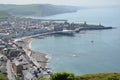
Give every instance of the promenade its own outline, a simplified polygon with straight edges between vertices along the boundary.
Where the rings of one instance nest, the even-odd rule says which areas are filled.
[[[40,68],[42,75],[42,77],[48,77],[46,78],[50,77],[51,72],[50,71],[49,69],[51,68],[46,68],[46,64],[48,63],[48,57],[47,59],[46,54],[36,51],[34,51],[29,48],[29,44],[33,39],[34,38],[27,37],[23,39],[22,37],[21,41],[22,39],[24,43],[21,44],[22,47],[26,54],[26,57],[27,55],[30,60],[30,62],[31,60],[33,64],[38,68]],[[21,39],[19,39],[19,40],[20,40]],[[18,44],[18,43],[17,42],[17,44]]]

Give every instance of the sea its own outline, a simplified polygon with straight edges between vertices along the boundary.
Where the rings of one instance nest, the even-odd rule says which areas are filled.
[[[105,8],[97,8],[81,9],[76,12],[60,14],[55,15],[51,16],[42,17],[38,17],[36,18],[49,19],[65,19],[69,21],[67,22],[74,23],[82,23],[86,20],[87,24],[98,24],[100,23],[105,26],[111,26],[116,28],[114,29],[103,30],[85,31],[81,33],[77,33],[73,36],[57,35],[50,35],[46,36],[42,39],[34,39],[31,44],[31,49],[47,54],[49,58],[49,63],[46,65],[51,68],[52,72],[70,72],[75,74],[76,75],[80,75],[98,73],[105,73],[116,72],[120,72],[120,7],[110,7]]]

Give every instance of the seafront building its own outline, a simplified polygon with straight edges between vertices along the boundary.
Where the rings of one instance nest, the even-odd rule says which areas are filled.
[[[49,77],[51,73],[48,69],[49,68],[45,68],[45,61],[47,61],[42,58],[43,57],[39,58],[41,55],[40,56],[38,52],[36,55],[36,52],[32,51],[30,51],[26,46],[25,48],[26,44],[24,47],[21,45],[19,44],[24,44],[24,41],[19,41],[18,39],[17,43],[13,42],[14,37],[15,38],[19,38],[21,37],[34,35],[39,34],[52,32],[57,31],[62,31],[65,26],[66,28],[66,24],[62,23],[58,23],[50,21],[51,22],[43,22],[38,19],[27,19],[15,17],[10,17],[12,18],[0,19],[0,50],[3,55],[5,53],[6,58],[4,57],[0,57],[0,60],[2,64],[0,64],[0,71],[5,74],[9,74],[7,75],[10,80],[15,80],[15,76],[16,76],[21,80],[37,80],[38,78],[45,77]],[[68,27],[68,24],[67,25]],[[36,56],[37,55],[39,56]]]
[[[66,33],[67,30],[67,33],[75,31],[91,29],[102,29],[105,27],[100,24],[101,25],[92,25],[92,27],[85,22],[86,23],[82,24],[68,23],[65,19],[65,22],[60,22],[58,23],[54,21],[42,21],[39,19],[31,19],[15,17],[9,17],[11,18],[1,19],[0,20],[0,57],[0,71],[6,75],[7,75],[8,79],[11,80],[15,80],[15,77],[17,77],[21,80],[37,80],[38,78],[45,77],[50,77],[51,73],[52,74],[50,70],[49,69],[51,68],[47,68],[46,69],[45,64],[48,63],[46,57],[45,59],[45,55],[42,55],[38,52],[33,51],[29,49],[28,44],[30,42],[25,41],[25,38],[28,37],[33,37],[34,34],[34,37],[41,35],[51,34],[56,33]],[[16,42],[15,40],[16,38]]]
[[[6,39],[17,38],[25,36],[29,36],[32,35],[45,33],[49,32],[58,31],[62,31],[64,27],[65,28],[69,30],[74,30],[75,28],[75,24],[73,23],[71,24],[67,22],[58,23],[56,22],[50,21],[44,22],[46,21],[42,22],[41,20],[37,19],[30,19],[15,17],[10,17],[12,18],[0,19],[0,38]]]

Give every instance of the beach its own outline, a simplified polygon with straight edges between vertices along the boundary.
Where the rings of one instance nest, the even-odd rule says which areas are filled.
[[[30,45],[32,41],[34,38],[30,37],[24,37],[22,38],[17,39],[16,38],[15,43],[22,47],[26,54],[32,61],[37,67],[40,67],[45,69],[48,62],[48,58],[46,57],[47,55],[43,53],[36,51],[32,50],[30,46],[32,45]]]

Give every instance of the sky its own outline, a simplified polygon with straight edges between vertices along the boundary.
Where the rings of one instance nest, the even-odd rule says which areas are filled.
[[[51,4],[62,5],[66,5],[81,6],[111,6],[120,5],[120,0],[0,0],[0,4]]]

